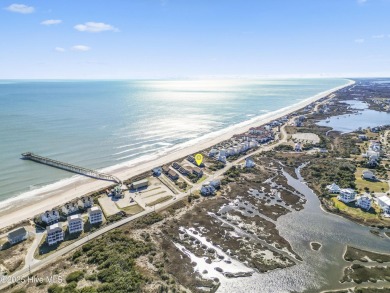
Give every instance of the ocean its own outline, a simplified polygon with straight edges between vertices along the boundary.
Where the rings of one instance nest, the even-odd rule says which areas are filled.
[[[60,80],[0,80],[0,209],[8,207],[18,199],[34,194],[39,194],[40,187],[75,176],[69,172],[22,160],[20,154],[27,151],[89,168],[99,169],[108,168],[125,162],[146,160],[150,157],[192,144],[203,137],[217,135],[227,128],[292,105],[319,93],[348,83],[347,79],[266,79],[258,80],[237,79],[233,80],[109,80],[90,81]]]

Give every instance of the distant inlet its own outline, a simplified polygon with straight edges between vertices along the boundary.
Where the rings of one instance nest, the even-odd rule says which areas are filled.
[[[23,160],[24,159],[33,161],[50,166],[68,171],[79,174],[98,179],[102,180],[111,181],[118,183],[121,183],[121,180],[115,176],[108,174],[96,171],[96,170],[86,168],[67,163],[41,156],[35,154],[31,152],[26,152],[21,154]]]

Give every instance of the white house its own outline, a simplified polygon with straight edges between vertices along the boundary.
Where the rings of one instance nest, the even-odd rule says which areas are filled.
[[[62,212],[66,215],[71,215],[69,214],[77,213],[79,211],[79,207],[77,202],[73,201],[75,202],[69,202],[65,204],[62,208]]]
[[[364,170],[362,173],[362,178],[368,180],[376,180],[376,178],[372,171],[368,170]]]
[[[371,207],[372,200],[371,196],[366,194],[367,195],[363,195],[357,198],[356,205],[357,206],[363,209],[368,211]]]
[[[208,154],[209,157],[213,157],[217,155],[218,151],[217,149],[212,148]]]
[[[226,156],[225,156],[220,153],[217,160],[225,164],[226,164]]]
[[[368,151],[362,156],[365,157],[372,159],[378,160],[380,157],[380,156],[379,152],[370,150]]]
[[[59,212],[56,210],[54,209],[50,211],[47,211],[41,215],[41,217],[42,221],[46,223],[48,225],[50,225],[54,223],[58,222],[58,221],[60,217]]]
[[[93,206],[93,201],[91,197],[87,196],[85,196],[81,197],[78,201],[78,203],[79,207],[85,210]]]
[[[341,190],[339,186],[335,183],[330,184],[332,185],[327,185],[326,188],[330,193],[335,194],[336,194],[340,193],[340,189]]]
[[[161,167],[157,167],[152,170],[154,176],[158,177],[159,176],[162,174],[162,169]]]
[[[302,144],[299,142],[298,141],[295,145],[294,150],[297,152],[301,152],[302,150]]]
[[[220,187],[221,183],[222,182],[218,179],[213,179],[215,180],[212,180],[208,183],[216,189],[218,189]]]
[[[219,156],[225,156],[226,158],[227,154],[226,149],[220,149],[219,152]]]
[[[91,208],[88,211],[89,216],[89,220],[90,224],[92,224],[101,223],[103,220],[103,215],[102,211],[99,207],[95,206]]]
[[[248,168],[253,168],[255,165],[255,163],[252,158],[249,157],[245,159],[245,167]]]
[[[20,228],[14,230],[8,233],[8,239],[9,243],[13,245],[26,239],[27,239],[28,235],[28,233],[24,227],[20,227]]]
[[[212,195],[215,193],[215,188],[214,186],[209,183],[211,182],[204,182],[206,183],[202,184],[201,191],[200,191],[203,196]]]
[[[249,147],[252,148],[258,147],[259,145],[259,143],[255,140],[251,140],[249,143]]]
[[[83,232],[83,222],[82,218],[80,214],[74,214],[76,215],[72,215],[67,218],[68,222],[69,235],[70,234]]]
[[[64,240],[64,233],[62,229],[62,223],[57,223],[47,227],[47,237],[46,242],[47,240],[48,245],[54,245]]]
[[[338,198],[341,201],[345,203],[349,203],[353,201],[355,201],[356,193],[353,189],[347,188],[343,189],[341,189]]]
[[[378,204],[382,210],[385,217],[390,217],[390,198],[388,196],[385,195],[378,197],[376,200]]]
[[[252,134],[262,134],[266,131],[268,131],[262,126],[258,127],[254,127],[250,128],[249,133]]]

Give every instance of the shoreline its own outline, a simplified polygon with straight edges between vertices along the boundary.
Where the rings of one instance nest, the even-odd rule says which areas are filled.
[[[152,156],[142,156],[134,160],[109,167],[100,170],[107,172],[124,180],[145,172],[150,170],[156,166],[160,166],[201,150],[203,150],[230,138],[235,134],[246,132],[251,127],[262,125],[286,115],[293,113],[303,108],[332,93],[355,83],[353,80],[345,79],[349,82],[343,85],[317,94],[309,98],[303,100],[293,105],[255,117],[246,121],[228,127],[224,129],[178,145],[162,153],[158,153]],[[40,188],[3,201],[0,205],[9,202],[9,207],[5,208],[0,211],[0,229],[4,228],[41,213],[56,206],[63,204],[73,199],[102,188],[112,185],[114,183],[107,181],[101,181],[76,175],[70,178],[64,179]],[[16,202],[20,205],[17,207],[11,205],[12,202]]]

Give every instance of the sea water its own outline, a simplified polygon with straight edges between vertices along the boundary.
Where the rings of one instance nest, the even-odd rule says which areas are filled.
[[[130,161],[144,159],[157,153],[163,154],[174,148],[194,143],[200,138],[220,131],[228,127],[295,104],[319,93],[349,83],[344,79],[283,79],[243,80],[162,80],[100,81],[49,80],[37,81],[15,80],[0,80],[0,209],[5,207],[5,203],[13,204],[12,198],[23,196],[26,192],[72,176],[69,172],[22,160],[20,154],[27,151],[84,167],[100,169]]]

